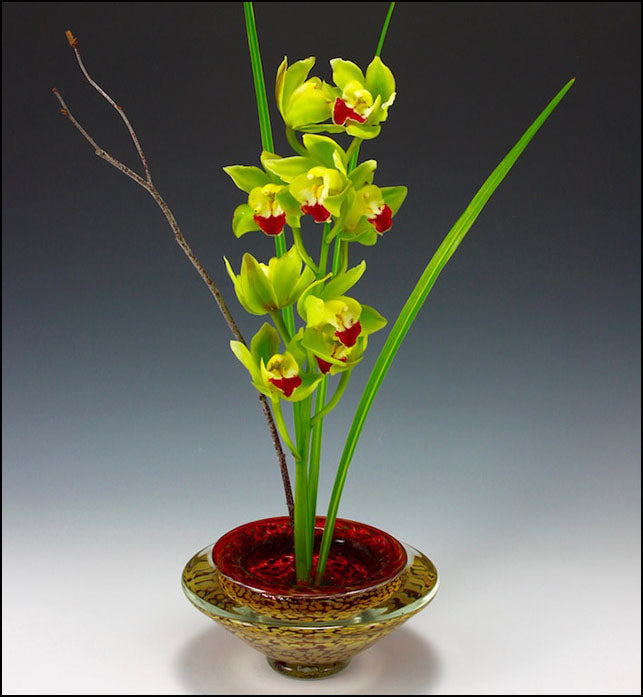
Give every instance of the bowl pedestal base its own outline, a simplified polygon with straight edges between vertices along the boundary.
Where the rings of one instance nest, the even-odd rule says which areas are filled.
[[[289,663],[282,661],[267,658],[268,664],[277,672],[292,678],[303,679],[320,679],[332,676],[346,668],[350,664],[350,659],[325,664],[311,665],[304,665],[297,663]]]

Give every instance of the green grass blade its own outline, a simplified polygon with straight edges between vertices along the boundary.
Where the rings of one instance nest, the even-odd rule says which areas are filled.
[[[262,145],[263,149],[274,153],[274,148],[264,76],[252,2],[244,2],[243,5],[252,70],[256,96]],[[275,237],[276,256],[280,257],[286,252],[285,233]],[[294,334],[294,315],[291,307],[283,311],[284,320],[290,332]]]
[[[384,23],[376,51],[374,55],[378,57],[380,56],[383,45],[392,14],[395,6],[395,2],[391,2]]]
[[[430,261],[400,313],[375,363],[359,404],[342,454],[327,516],[324,536],[322,542],[316,580],[323,576],[339,502],[350,463],[372,402],[393,360],[400,345],[441,271],[453,254],[489,199],[533,137],[574,83],[573,78],[556,95],[491,174],[447,235]]]
[[[263,149],[273,153],[273,141],[262,65],[253,7],[253,2],[244,2],[243,4],[251,62],[257,102],[261,137]]]

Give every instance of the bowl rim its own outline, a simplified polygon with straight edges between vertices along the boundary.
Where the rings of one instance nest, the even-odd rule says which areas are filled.
[[[376,589],[390,582],[403,572],[408,562],[408,555],[404,544],[389,533],[369,524],[343,518],[336,518],[336,525],[357,526],[376,535],[384,536],[397,555],[396,562],[365,582],[339,586],[328,585],[320,587],[312,587],[294,586],[285,593],[283,587],[271,588],[253,580],[249,574],[242,579],[231,575],[222,569],[216,560],[223,554],[225,543],[231,541],[238,532],[249,527],[290,521],[289,516],[273,516],[239,525],[225,533],[211,546],[208,557],[221,576],[231,582],[245,589],[273,599],[286,601],[291,600],[346,598]],[[317,516],[315,522],[316,528],[326,521],[324,516]]]
[[[213,544],[209,545],[198,552],[189,560],[183,570],[181,577],[182,590],[190,602],[198,609],[213,619],[225,624],[249,626],[268,631],[275,627],[283,627],[295,630],[322,631],[349,626],[371,625],[375,626],[411,616],[429,604],[437,593],[441,584],[438,572],[432,561],[421,552],[407,543],[403,543],[408,556],[408,561],[402,576],[402,590],[408,581],[407,576],[418,562],[432,577],[421,596],[411,601],[404,600],[400,605],[384,611],[380,606],[375,606],[353,617],[338,619],[317,621],[309,619],[303,620],[291,620],[264,616],[246,607],[238,605],[231,601],[233,608],[224,608],[199,596],[190,586],[186,580],[186,574],[190,572],[190,567],[199,557],[204,558],[212,568],[212,574],[221,575],[220,571],[213,565],[211,552]],[[416,583],[411,581],[416,591]]]

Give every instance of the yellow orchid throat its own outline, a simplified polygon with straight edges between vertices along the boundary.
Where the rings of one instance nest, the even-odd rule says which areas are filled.
[[[299,366],[292,355],[287,351],[283,354],[276,354],[271,357],[266,365],[261,360],[261,374],[264,382],[271,384],[283,393],[285,397],[290,397],[294,391],[302,384],[302,380],[299,376]]]
[[[274,236],[282,233],[286,219],[286,215],[276,198],[277,194],[286,188],[283,186],[272,184],[266,184],[265,186],[253,188],[249,195],[248,204],[253,211],[253,218],[255,222],[266,235]]]

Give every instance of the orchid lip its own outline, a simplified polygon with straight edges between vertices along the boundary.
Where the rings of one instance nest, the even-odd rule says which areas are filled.
[[[332,366],[333,365],[329,362],[324,360],[317,356],[315,357],[319,367],[322,374],[327,374]]]
[[[355,345],[357,339],[361,332],[361,323],[358,321],[351,326],[342,331],[336,330],[335,335],[343,345],[349,348]]]
[[[315,356],[317,362],[321,372],[325,375],[329,372],[333,364],[330,362],[324,360],[317,356]],[[348,358],[344,357],[339,359],[341,361],[346,363]]]
[[[279,215],[263,216],[256,214],[253,217],[255,222],[266,235],[273,236],[280,235],[285,224],[286,214],[283,213]]]
[[[302,379],[298,376],[287,378],[288,377],[279,378],[270,378],[269,382],[279,389],[286,397],[290,397],[295,389],[299,387],[302,383]]]
[[[349,120],[354,121],[361,124],[365,122],[366,118],[362,116],[352,108],[348,107],[346,103],[341,99],[337,98],[334,105],[332,118],[334,123],[338,125],[345,125],[346,121]]]
[[[301,205],[301,209],[304,214],[308,214],[312,216],[315,222],[325,222],[331,217],[330,211],[328,211],[321,203],[317,202],[312,205],[304,204]]]
[[[384,204],[383,208],[378,214],[371,218],[368,218],[369,223],[373,225],[378,233],[381,234],[389,230],[392,226],[392,212],[390,208],[387,204]]]

